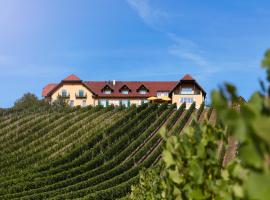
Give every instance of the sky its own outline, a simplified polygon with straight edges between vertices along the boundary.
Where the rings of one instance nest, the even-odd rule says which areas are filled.
[[[212,90],[218,88],[226,81],[236,85],[240,95],[249,98],[253,91],[259,89],[258,79],[265,79],[265,72],[260,66],[264,53],[270,46],[270,0],[206,0],[202,1],[196,0],[68,0],[0,0],[0,107],[9,107],[26,92],[35,93],[40,99],[42,88],[48,83],[57,83],[70,74],[75,74],[83,80],[154,80],[179,80],[186,74],[190,74],[204,87],[208,94],[208,102]]]

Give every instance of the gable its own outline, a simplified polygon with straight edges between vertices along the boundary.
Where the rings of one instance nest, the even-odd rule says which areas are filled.
[[[76,96],[77,93],[81,90],[82,90],[87,94],[91,96],[92,95],[94,94],[83,84],[77,83],[71,84],[73,83],[61,83],[63,84],[59,84],[57,88],[50,93],[50,95],[52,98],[56,98],[60,95],[62,90],[66,90],[71,96]]]
[[[130,92],[131,92],[131,90],[127,85],[123,85],[119,90],[119,92],[126,90]]]

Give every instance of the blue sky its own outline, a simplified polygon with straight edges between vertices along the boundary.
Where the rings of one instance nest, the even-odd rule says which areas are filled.
[[[208,93],[226,81],[236,84],[241,95],[248,98],[253,91],[259,89],[258,78],[264,79],[264,72],[260,67],[260,62],[266,49],[270,47],[270,1],[238,0],[208,0],[202,1],[186,0],[63,0],[0,0],[0,107],[8,107],[13,105],[14,101],[27,92],[32,92],[40,97],[42,88],[48,83],[58,82],[69,74],[74,73],[84,80],[179,80],[186,72],[195,77]]]

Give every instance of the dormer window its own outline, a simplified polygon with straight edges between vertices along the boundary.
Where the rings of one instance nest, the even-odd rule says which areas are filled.
[[[143,85],[141,85],[137,90],[138,93],[141,94],[146,94],[150,91]]]
[[[113,91],[107,84],[102,90],[103,94],[111,94]]]
[[[111,94],[111,90],[107,89],[108,90],[104,90],[103,93],[106,94]]]
[[[123,90],[122,89],[121,94],[128,94],[130,92],[127,90]]]
[[[121,94],[129,94],[129,93],[131,90],[125,85],[123,86],[122,86],[120,90],[119,90]]]
[[[145,90],[139,90],[139,93],[142,94],[146,94],[148,92]]]

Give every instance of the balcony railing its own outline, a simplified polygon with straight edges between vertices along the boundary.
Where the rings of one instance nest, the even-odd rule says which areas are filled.
[[[62,98],[69,99],[70,98],[70,94],[65,95],[59,94],[58,96]]]
[[[195,93],[195,91],[189,92],[181,92],[180,90],[179,94],[182,95],[201,95],[201,93],[196,91]]]
[[[83,94],[83,95],[76,94],[75,97],[78,99],[83,99],[87,98],[87,94]]]

